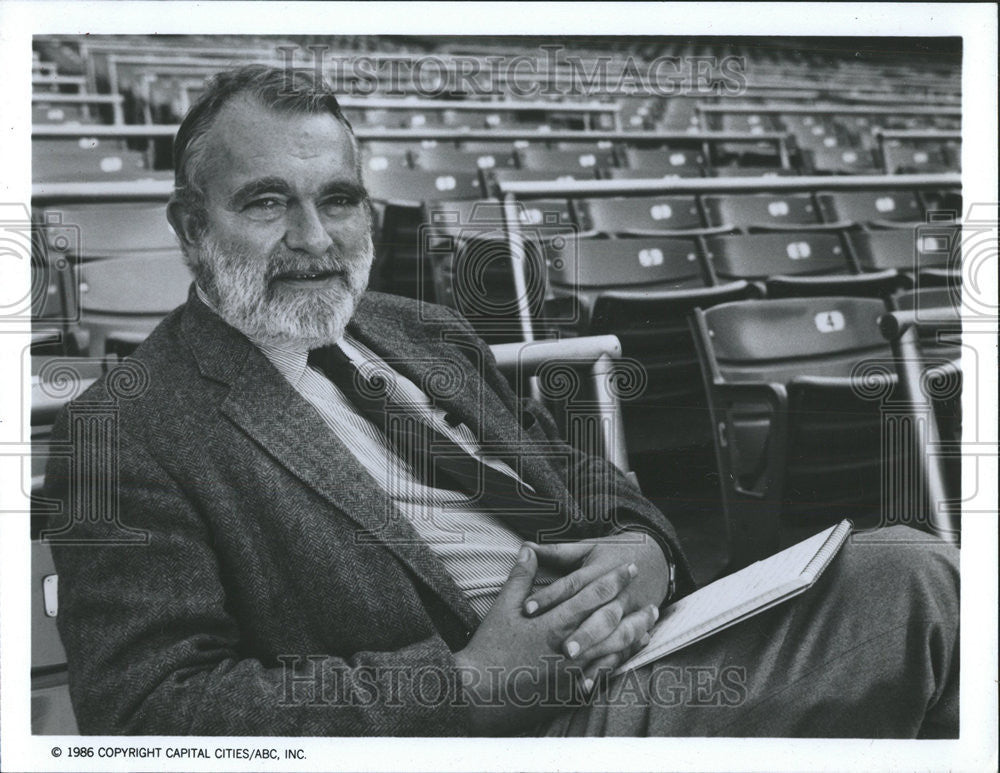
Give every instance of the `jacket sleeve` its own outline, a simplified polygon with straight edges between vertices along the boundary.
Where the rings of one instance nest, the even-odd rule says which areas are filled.
[[[639,488],[626,478],[614,464],[570,446],[560,437],[557,423],[547,408],[535,399],[518,396],[498,368],[490,347],[477,335],[470,323],[457,313],[449,309],[471,345],[479,350],[485,380],[515,415],[526,412],[531,414],[549,441],[562,444],[569,463],[566,472],[567,484],[583,514],[583,523],[574,526],[573,535],[582,538],[608,535],[623,528],[645,531],[660,543],[668,545],[676,566],[677,598],[696,588],[694,578],[673,526],[658,508],[643,496]]]
[[[152,456],[143,438],[123,431],[116,454],[100,456],[107,464],[119,464],[118,516],[95,509],[95,498],[70,494],[69,478],[88,449],[76,449],[74,468],[68,459],[52,458],[46,475],[47,495],[63,502],[63,516],[53,519],[52,550],[60,580],[58,625],[67,653],[71,696],[80,729],[85,734],[268,735],[462,735],[468,724],[453,658],[445,642],[435,634],[392,652],[360,652],[346,659],[319,652],[279,658],[269,664],[247,654],[246,638],[227,606],[224,578],[227,571],[217,557],[210,528],[168,470]],[[65,412],[54,429],[56,440],[69,438]]]

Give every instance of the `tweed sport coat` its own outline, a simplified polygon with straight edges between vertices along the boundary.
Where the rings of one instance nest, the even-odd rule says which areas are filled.
[[[237,735],[462,735],[469,731],[452,653],[467,644],[478,620],[446,569],[308,402],[298,395],[257,348],[199,301],[192,290],[187,303],[170,314],[133,356],[142,383],[126,399],[103,378],[70,406],[57,423],[54,438],[71,441],[73,410],[117,399],[118,518],[88,519],[80,496],[71,495],[69,461],[53,457],[46,474],[47,495],[63,501],[63,514],[50,522],[75,544],[53,543],[53,557],[60,577],[58,626],[67,652],[71,696],[82,733]],[[554,420],[540,404],[518,398],[496,368],[489,349],[457,313],[394,296],[366,293],[348,330],[418,385],[444,364],[460,375],[460,388],[436,400],[484,440],[506,443],[523,457],[521,476],[556,506],[536,524],[569,540],[608,532],[610,511],[669,542],[678,559],[681,588],[692,580],[671,525],[612,465],[561,446],[564,457],[532,453],[532,446],[557,440]],[[568,492],[567,475],[615,484],[613,503],[597,485],[574,501]],[[125,528],[146,537],[145,544],[118,544]]]

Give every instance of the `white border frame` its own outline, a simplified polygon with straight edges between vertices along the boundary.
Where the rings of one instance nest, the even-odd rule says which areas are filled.
[[[307,761],[276,764],[272,770],[641,770],[658,769],[689,770],[980,770],[997,768],[997,638],[996,339],[995,335],[978,337],[977,351],[983,380],[965,396],[977,401],[979,441],[994,449],[979,472],[988,469],[972,506],[993,513],[965,520],[963,532],[962,739],[954,742],[649,739],[446,739],[297,739],[285,744],[276,739],[129,738],[123,739],[36,737],[30,736],[28,610],[27,518],[0,517],[2,615],[0,658],[2,674],[0,745],[4,770],[109,770],[108,759],[55,759],[50,749],[71,744],[200,747],[302,747]],[[5,78],[3,172],[0,176],[0,202],[30,202],[30,51],[32,34],[172,34],[315,34],[326,27],[336,34],[523,34],[682,35],[958,35],[964,38],[963,194],[966,202],[996,203],[997,95],[997,11],[993,4],[764,4],[574,3],[570,4],[328,3],[58,2],[0,2],[0,62]],[[18,439],[30,416],[18,414],[21,387],[17,368],[7,367],[0,388],[0,444]],[[121,761],[122,770],[264,770],[261,765],[160,759]],[[10,494],[21,490],[19,464],[0,456],[0,510],[26,506]],[[20,363],[29,328],[17,335],[6,325],[0,338],[2,363]],[[30,267],[3,265],[4,282],[27,287]],[[996,271],[992,286],[981,287],[982,301],[997,309]]]

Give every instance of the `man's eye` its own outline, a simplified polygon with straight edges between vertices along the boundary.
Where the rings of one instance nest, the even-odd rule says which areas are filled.
[[[267,214],[276,212],[282,209],[284,205],[282,201],[276,198],[262,198],[251,201],[246,205],[246,209],[252,213]]]
[[[356,202],[355,198],[345,195],[339,195],[337,196],[332,196],[323,200],[322,205],[325,209],[332,210],[342,209],[353,206]]]

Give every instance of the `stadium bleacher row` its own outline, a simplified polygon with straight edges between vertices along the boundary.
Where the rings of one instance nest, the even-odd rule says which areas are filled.
[[[906,55],[859,58],[831,47],[749,45],[744,42],[587,39],[574,48],[584,62],[693,56],[713,58],[707,84],[686,82],[676,95],[613,92],[623,68],[614,63],[586,95],[559,91],[580,74],[561,64],[537,68],[532,97],[435,90],[431,98],[410,64],[433,52],[446,82],[450,66],[495,55],[496,40],[342,38],[324,40],[331,62],[362,56],[398,60],[403,79],[368,78],[372,93],[356,96],[357,80],[345,79],[343,106],[359,137],[365,179],[375,207],[376,262],[371,286],[456,307],[492,342],[614,334],[626,358],[642,367],[642,389],[622,399],[628,452],[645,492],[679,520],[702,557],[703,579],[848,514],[865,526],[885,519],[885,471],[913,450],[884,453],[885,406],[902,387],[898,373],[883,374],[879,400],[859,388],[859,367],[899,357],[899,342],[880,332],[879,320],[890,312],[917,312],[930,322],[915,325],[926,370],[950,386],[936,393],[931,411],[942,440],[961,438],[958,320],[962,234],[960,56],[951,50],[922,60]],[[79,370],[81,387],[136,348],[166,313],[185,300],[190,278],[163,213],[172,185],[170,144],[177,125],[212,73],[248,61],[309,64],[306,40],[159,38],[36,37],[33,107],[34,332],[32,438],[43,443],[59,404],[46,387],[46,364],[66,362]],[[43,702],[65,674],[58,652],[36,650],[36,695]],[[949,499],[957,498],[958,459],[944,466],[922,457],[926,476],[942,476]],[[732,94],[717,90],[727,56],[742,63],[741,89]],[[39,520],[47,504],[37,498],[44,458],[33,463],[32,490]],[[43,648],[51,645],[45,616],[33,632]]]

